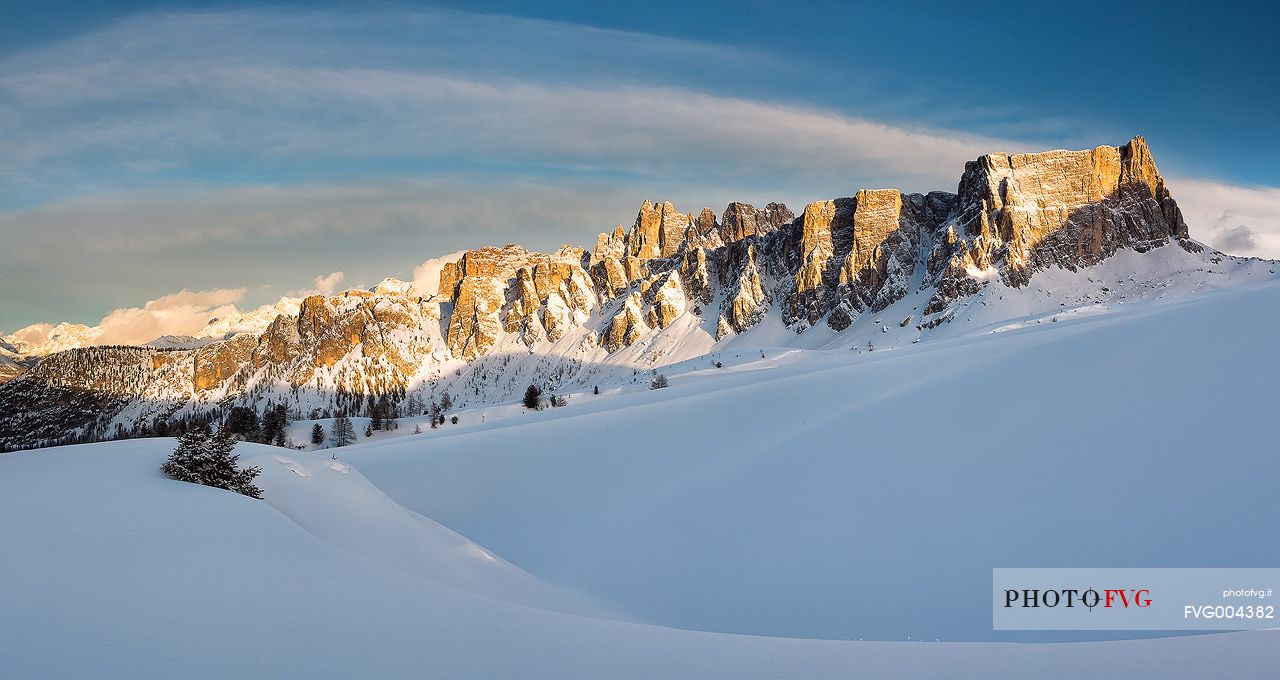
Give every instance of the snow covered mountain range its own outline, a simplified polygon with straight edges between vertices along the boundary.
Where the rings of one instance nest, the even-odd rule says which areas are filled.
[[[162,338],[146,346],[93,346],[93,328],[64,324],[40,347],[9,335],[0,346],[0,448],[108,438],[120,432],[145,432],[168,419],[206,416],[230,405],[287,405],[296,419],[365,414],[377,398],[389,397],[401,416],[415,415],[447,393],[460,408],[513,400],[532,382],[554,392],[647,379],[647,371],[719,352],[784,347],[876,351],[943,337],[991,332],[1130,303],[1275,277],[1275,262],[1227,256],[1194,241],[1141,136],[1119,147],[1015,155],[989,154],[966,164],[956,193],[904,194],[894,189],[862,190],[849,197],[811,203],[797,216],[785,206],[732,203],[718,217],[709,208],[687,215],[668,203],[644,203],[632,225],[601,234],[591,250],[567,245],[548,255],[513,245],[472,249],[442,269],[438,294],[421,297],[405,282],[389,279],[374,288],[290,300],[213,322],[194,338]]]

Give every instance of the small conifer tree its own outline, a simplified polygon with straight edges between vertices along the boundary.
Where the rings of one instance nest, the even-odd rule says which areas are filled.
[[[541,400],[542,390],[532,383],[526,390],[523,400],[523,404],[526,408],[533,409],[538,409],[541,404]]]
[[[172,479],[224,489],[255,498],[262,498],[262,490],[252,483],[261,472],[261,468],[254,466],[243,468],[238,467],[239,456],[232,453],[236,442],[227,429],[222,427],[213,437],[194,429],[180,437],[178,446],[162,466],[162,472]]]
[[[353,424],[347,416],[339,416],[334,421],[331,436],[334,447],[340,447],[349,445],[355,442],[355,433]]]

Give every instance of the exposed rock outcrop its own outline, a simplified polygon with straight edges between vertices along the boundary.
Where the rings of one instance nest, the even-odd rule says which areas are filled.
[[[259,343],[259,338],[246,334],[210,344],[196,350],[193,360],[193,386],[196,391],[203,392],[217,388],[243,368],[252,366],[253,353]]]
[[[784,321],[789,324],[798,323],[804,328],[813,325],[829,310],[838,278],[839,264],[847,254],[852,243],[853,223],[856,201],[852,197],[809,203],[801,217],[798,250],[801,255],[801,261],[794,278],[795,286],[784,314]]]
[[[642,337],[650,328],[642,311],[643,302],[639,292],[633,292],[625,300],[622,308],[610,321],[609,326],[604,338],[604,345],[607,350],[612,352],[632,344]]]
[[[1188,239],[1188,231],[1180,211],[1160,176],[1144,139],[1138,136],[1121,147],[1102,146],[1085,151],[1053,151],[1031,154],[989,154],[967,164],[959,185],[957,208],[938,250],[931,257],[931,270],[940,291],[928,307],[931,312],[940,310],[947,302],[975,290],[971,272],[997,268],[1003,280],[1014,286],[1024,286],[1036,271],[1055,265],[1070,269],[1095,264],[1125,247],[1143,251],[1175,239]]]
[[[721,339],[729,334],[741,332],[758,322],[765,312],[768,299],[761,276],[756,266],[754,245],[747,245],[745,260],[739,268],[737,278],[727,292],[722,314],[716,329],[716,340]]]
[[[681,279],[685,286],[689,298],[696,303],[704,305],[710,303],[714,294],[712,276],[707,259],[707,250],[701,247],[695,247],[686,250],[680,269]]]
[[[635,224],[628,237],[626,252],[627,256],[645,259],[668,257],[674,254],[685,240],[686,232],[693,220],[691,215],[679,213],[669,201],[656,206],[646,199],[638,214]]]
[[[740,240],[752,236],[768,234],[791,222],[795,217],[785,205],[770,202],[763,210],[758,210],[749,204],[734,202],[727,206],[722,217],[719,232],[721,240],[726,243]]]
[[[668,326],[686,310],[686,298],[679,274],[676,270],[671,270],[662,275],[649,289],[649,298],[650,310],[647,320],[649,326],[655,328],[664,328]]]

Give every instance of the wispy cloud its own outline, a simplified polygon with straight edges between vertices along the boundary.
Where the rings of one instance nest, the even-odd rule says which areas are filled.
[[[127,62],[104,72],[101,65],[73,67],[57,74],[0,79],[0,88],[18,100],[40,100],[55,91],[58,107],[96,103],[100,88],[127,102],[156,97],[182,105],[148,113],[141,124],[134,115],[76,123],[38,142],[14,137],[0,149],[16,169],[78,155],[101,154],[167,168],[165,156],[207,158],[223,154],[252,155],[255,162],[284,164],[322,156],[383,162],[411,156],[424,164],[446,164],[467,170],[498,166],[540,167],[557,172],[621,172],[638,177],[705,177],[794,184],[816,181],[829,185],[873,177],[927,189],[953,181],[964,161],[989,150],[1031,150],[1029,143],[877,122],[814,107],[717,95],[675,87],[620,85],[583,86],[365,69],[335,70],[262,66],[178,65],[144,66]],[[198,96],[179,98],[188,79],[202,84]],[[329,118],[342,118],[345,124],[334,126]]]
[[[0,235],[25,244],[0,258],[42,265],[85,257],[113,257],[125,262],[138,258],[161,257],[167,251],[201,248],[215,256],[234,244],[278,237],[320,237],[331,239],[337,250],[351,241],[376,244],[378,235],[393,232],[427,232],[451,250],[461,245],[482,245],[485,240],[531,239],[535,245],[558,243],[557,239],[613,226],[600,220],[631,215],[643,197],[607,183],[571,178],[562,180],[493,177],[431,180],[391,180],[370,184],[306,184],[279,186],[186,185],[159,189],[129,189],[52,201],[38,206],[0,214]],[[76,239],[74,235],[92,231],[93,238]]]

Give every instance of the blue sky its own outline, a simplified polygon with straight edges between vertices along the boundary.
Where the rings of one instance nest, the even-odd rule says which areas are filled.
[[[889,4],[769,2],[547,3],[361,4],[144,3],[8,3],[0,27],[0,235],[10,247],[0,255],[0,329],[61,320],[94,323],[111,309],[136,306],[182,289],[239,291],[213,297],[249,306],[318,286],[312,279],[342,271],[338,286],[371,284],[389,274],[407,278],[428,258],[471,246],[515,241],[539,248],[591,243],[594,233],[631,220],[642,198],[670,198],[683,210],[720,209],[730,200],[803,202],[885,185],[911,190],[953,189],[965,160],[984,152],[1091,147],[1145,134],[1197,237],[1233,252],[1280,258],[1280,85],[1277,11],[1264,4],[1140,3]]]

